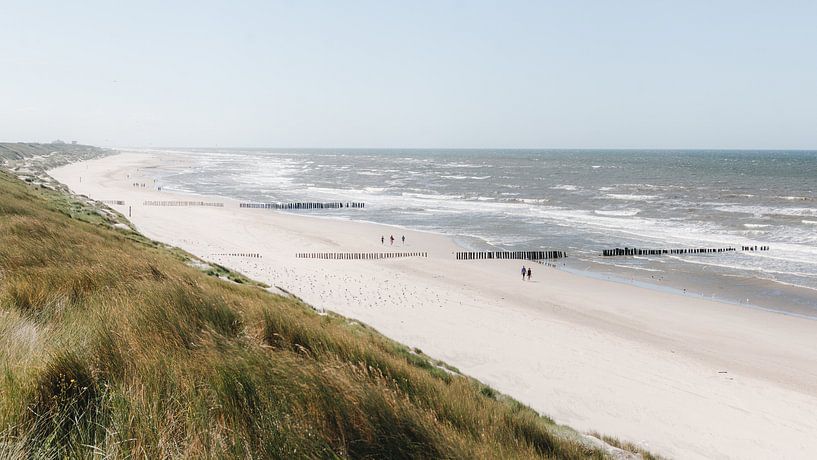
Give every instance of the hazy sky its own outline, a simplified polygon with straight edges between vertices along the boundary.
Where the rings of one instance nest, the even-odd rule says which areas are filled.
[[[817,1],[619,1],[463,2],[149,1],[0,1],[0,140],[50,141],[57,138],[107,146],[410,147],[657,148],[817,148]]]

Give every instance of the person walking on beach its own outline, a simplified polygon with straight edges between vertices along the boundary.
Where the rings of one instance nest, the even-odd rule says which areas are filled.
[[[395,240],[393,235],[391,235],[390,238],[390,244],[392,245],[394,244],[394,240]]]
[[[405,242],[405,235],[403,235],[402,238],[402,243],[404,246]]]
[[[527,270],[525,266],[523,265],[521,270],[522,278],[523,282],[525,279],[525,277],[527,273]]]
[[[381,236],[381,244],[384,244],[384,236]]]
[[[527,280],[530,281],[531,279],[532,271],[530,267],[528,267],[527,270]]]

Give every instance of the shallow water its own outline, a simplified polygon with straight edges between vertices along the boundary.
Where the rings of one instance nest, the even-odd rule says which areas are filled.
[[[365,201],[366,209],[332,210],[330,215],[442,232],[475,249],[532,250],[545,249],[566,250],[572,256],[566,261],[572,270],[585,270],[627,281],[650,282],[690,292],[817,317],[817,152],[789,151],[413,150],[190,149],[173,151],[184,160],[184,167],[169,167],[156,172],[164,189],[227,196],[255,202],[318,201]],[[612,258],[600,258],[601,249],[627,246],[657,248],[716,247],[769,244],[769,252],[741,252],[699,255]]]

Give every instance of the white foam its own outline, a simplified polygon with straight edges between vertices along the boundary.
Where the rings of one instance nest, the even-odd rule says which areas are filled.
[[[401,196],[415,198],[426,200],[455,200],[465,198],[461,195],[454,195],[432,194],[412,193],[404,192]]]
[[[635,270],[653,272],[663,272],[663,270],[658,269],[654,269],[643,267],[634,266],[610,263],[600,262],[595,262],[601,265],[610,266],[620,268]]]
[[[473,168],[492,167],[492,165],[482,164],[476,164],[460,163],[453,162],[449,163],[446,163],[439,166],[450,168]]]
[[[638,209],[623,209],[621,210],[595,210],[594,213],[599,215],[608,216],[620,216],[625,217],[630,216],[634,216],[641,211]]]
[[[626,194],[609,194],[609,193],[604,196],[610,199],[624,200],[631,201],[645,201],[657,199],[659,197],[656,195],[648,195]]]
[[[797,207],[781,207],[759,206],[728,205],[726,206],[716,206],[715,209],[722,212],[744,214],[750,214],[756,217],[771,216],[775,215],[782,216],[791,216],[796,217],[800,216],[809,217],[817,217],[817,208]]]

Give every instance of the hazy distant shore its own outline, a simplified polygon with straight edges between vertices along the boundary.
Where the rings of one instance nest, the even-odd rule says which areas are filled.
[[[33,143],[16,142],[12,143],[0,143],[0,166],[10,171],[28,182],[48,180],[47,175],[44,174],[46,170],[55,168],[63,165],[113,154],[118,152],[113,150],[86,145],[71,143],[57,142],[45,144],[41,143]]]
[[[152,189],[153,169],[172,159],[143,153],[120,155],[64,166],[50,173],[75,191],[100,200],[122,200],[127,204],[111,206],[126,215],[131,207],[132,221],[145,235],[183,248],[196,255],[243,272],[256,279],[285,288],[316,307],[328,309],[365,321],[389,336],[435,355],[560,421],[581,429],[596,429],[633,441],[661,453],[682,458],[802,457],[817,448],[812,432],[817,431],[817,351],[813,345],[817,322],[698,298],[583,277],[535,264],[532,282],[519,280],[519,261],[459,262],[450,258],[457,245],[442,235],[348,221],[320,219],[260,210],[239,209],[235,200],[212,196],[205,199],[224,203],[224,208],[143,206],[144,201],[191,200],[190,196]],[[294,258],[296,252],[428,251],[430,257],[372,261],[323,261]],[[381,244],[379,237],[406,233],[406,246]],[[244,258],[216,254],[258,252],[263,258]]]

